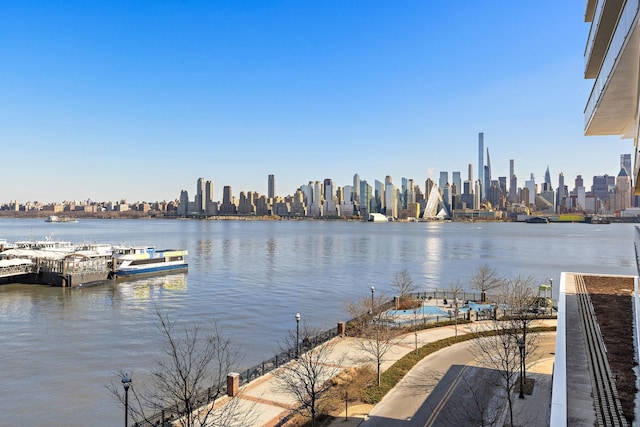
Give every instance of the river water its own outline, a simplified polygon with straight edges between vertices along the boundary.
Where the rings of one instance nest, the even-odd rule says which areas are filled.
[[[199,323],[205,331],[214,319],[224,328],[227,335],[243,348],[245,369],[276,354],[281,340],[294,328],[296,311],[309,326],[329,329],[346,318],[344,303],[370,296],[370,287],[388,294],[394,273],[406,268],[421,291],[443,289],[455,282],[465,285],[478,267],[487,264],[505,277],[532,276],[542,283],[552,277],[557,285],[561,271],[636,275],[634,252],[634,224],[589,225],[579,224],[470,223],[372,223],[329,221],[209,221],[187,220],[81,220],[77,223],[49,223],[36,219],[0,219],[0,237],[10,240],[39,240],[52,235],[55,240],[120,244],[154,245],[158,248],[188,249],[189,272],[81,289],[69,289],[17,284],[0,285],[0,425],[114,426],[122,424],[123,408],[105,389],[110,382],[119,383],[118,371],[128,371],[136,383],[159,358],[161,341],[155,329],[157,311],[169,314],[187,326]]]

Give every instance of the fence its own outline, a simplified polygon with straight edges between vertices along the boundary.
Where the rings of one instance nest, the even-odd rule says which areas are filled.
[[[262,376],[295,359],[296,348],[290,348],[271,358],[240,372],[239,385],[245,385]],[[136,422],[133,427],[169,427],[173,421],[177,420],[181,412],[177,404],[160,410],[152,416],[143,421]],[[299,351],[303,352],[308,351],[330,340],[338,335],[338,328],[334,327],[313,337],[306,337],[299,344]],[[227,393],[227,384],[224,380],[222,384],[204,390],[195,397],[196,405],[203,406],[222,396]],[[452,297],[453,293],[449,290],[433,290],[435,291],[413,293],[409,294],[410,298],[425,300],[432,298],[446,299]],[[481,293],[463,292],[457,296],[464,300],[478,300]],[[395,308],[395,299],[389,301],[374,307],[375,311]],[[429,322],[439,322],[443,320],[450,320],[452,315],[446,316],[430,316]],[[395,322],[395,326],[406,326],[406,322]],[[351,319],[346,323],[358,322],[362,319]],[[459,316],[465,314],[459,312]],[[488,317],[491,313],[485,313]]]
[[[295,359],[296,353],[296,348],[290,348],[259,364],[240,372],[239,385],[242,386],[262,376]],[[173,421],[178,420],[180,412],[178,404],[162,409],[150,417],[143,421],[136,422],[133,427],[169,427]],[[227,387],[226,380],[220,384],[202,391],[194,398],[196,406],[204,406],[227,394]],[[299,351],[303,352],[308,351],[328,341],[337,336],[337,327],[320,333],[313,337],[305,337],[299,344]]]

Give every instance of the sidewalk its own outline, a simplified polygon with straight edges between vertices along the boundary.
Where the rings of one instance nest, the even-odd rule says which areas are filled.
[[[254,426],[272,427],[276,425],[289,414],[296,404],[295,399],[279,390],[277,386],[277,381],[271,373],[251,382],[243,387],[239,397],[242,401],[239,409],[250,410],[257,415]],[[340,366],[341,370],[359,366],[370,361],[370,356],[361,350],[355,341],[359,338],[343,337],[336,337],[331,342],[335,345],[328,363],[337,362],[342,354],[346,355]],[[401,337],[400,341],[385,355],[385,359],[381,367],[383,372],[405,355],[415,349],[415,333],[409,333]],[[523,402],[515,402],[522,406],[524,411],[540,414],[544,406],[548,406],[550,391],[546,392],[544,387],[550,388],[550,383],[545,385],[543,380],[535,386],[534,396],[530,396]],[[348,417],[345,421],[344,413],[329,424],[333,427],[349,427],[359,425],[368,415],[373,408],[369,404],[358,407],[349,408]],[[422,346],[428,343],[455,336],[455,326],[446,326],[418,331],[418,345]],[[553,358],[542,363],[534,363],[531,367],[530,373],[536,372],[534,368],[546,374],[552,365]],[[458,335],[472,333],[473,329],[486,322],[475,322],[470,324],[458,325]],[[547,325],[555,325],[556,320],[541,320],[540,324]],[[534,405],[534,401],[541,403]]]

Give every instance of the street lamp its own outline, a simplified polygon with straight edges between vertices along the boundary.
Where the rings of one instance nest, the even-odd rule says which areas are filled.
[[[128,391],[132,381],[130,377],[129,377],[127,372],[121,380],[122,383],[125,391],[125,427],[129,426],[128,425]]]
[[[552,313],[553,315],[553,278],[549,278],[550,288],[550,296],[551,306],[549,311],[551,315]]]
[[[371,314],[373,314],[374,310],[374,286],[371,286]]]
[[[415,345],[415,354],[418,354],[418,343],[417,324],[417,308],[418,307],[414,308],[414,322],[413,320],[414,325]]]
[[[523,391],[524,385],[524,377],[523,373],[524,357],[525,344],[524,339],[518,337],[517,341],[520,353],[520,390],[519,397],[520,399],[524,399],[524,389]]]
[[[296,358],[300,357],[299,356],[299,324],[301,317],[300,313],[299,312],[295,314],[296,324]]]

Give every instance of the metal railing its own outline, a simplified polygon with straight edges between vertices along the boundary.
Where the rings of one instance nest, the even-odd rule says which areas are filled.
[[[285,364],[295,359],[296,348],[290,348],[249,368],[244,369],[239,372],[239,385],[243,386],[254,380],[259,378]],[[136,422],[133,427],[169,427],[171,423],[177,420],[181,412],[177,404],[162,409],[145,420]],[[299,342],[301,352],[309,351],[327,342],[338,335],[338,327],[324,331],[313,337],[305,337]],[[203,391],[197,395],[196,400],[198,405],[204,406],[227,394],[227,384],[224,380],[222,383]],[[409,298],[424,300],[431,298],[446,299],[452,297],[452,291],[444,289],[425,292],[420,292],[408,294]],[[374,307],[374,311],[393,309],[396,302],[392,299]],[[462,292],[458,297],[462,296],[462,300],[478,300],[482,294],[476,292]],[[451,315],[446,316],[433,316],[429,318],[430,322],[438,322],[452,319]],[[359,323],[361,319],[354,318],[347,321],[346,324]],[[407,326],[398,321],[397,326]],[[485,315],[490,316],[489,311]],[[463,316],[464,312],[458,315]]]
[[[245,385],[258,378],[295,359],[296,352],[295,348],[290,348],[259,364],[241,371],[239,377],[239,386]],[[134,427],[168,427],[181,416],[178,404],[161,409],[156,413],[142,421],[135,422]],[[306,337],[301,340],[299,349],[303,352],[312,350],[314,348],[325,343],[338,335],[336,327],[320,333],[312,337]],[[195,399],[195,403],[200,406],[206,405],[227,394],[227,385],[225,380],[222,383],[198,393]]]

